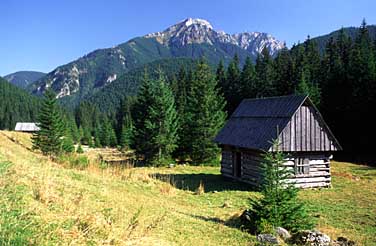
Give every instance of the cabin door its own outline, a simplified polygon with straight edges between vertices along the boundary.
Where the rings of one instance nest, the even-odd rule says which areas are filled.
[[[236,177],[241,177],[241,152],[234,152],[233,165],[233,176]]]

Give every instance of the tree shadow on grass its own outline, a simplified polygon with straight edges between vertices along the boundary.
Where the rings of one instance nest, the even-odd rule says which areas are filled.
[[[167,174],[155,173],[151,175],[151,176],[164,182],[167,182],[179,189],[192,191],[196,191],[202,182],[205,192],[210,192],[231,191],[229,190],[238,191],[255,191],[255,187],[248,184],[237,181],[231,180],[233,179],[226,178],[219,174],[207,174],[203,173],[193,174]]]

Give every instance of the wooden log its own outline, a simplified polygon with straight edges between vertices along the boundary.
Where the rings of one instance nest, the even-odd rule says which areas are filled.
[[[221,169],[221,173],[227,173],[232,175],[233,171],[232,173],[232,170],[228,169]]]
[[[295,187],[300,188],[306,189],[307,188],[311,188],[326,187],[330,187],[331,185],[331,183],[329,182],[318,182],[314,183],[306,183],[298,184],[294,184]]]
[[[295,178],[291,178],[286,180],[287,182],[296,183],[306,183],[323,182],[329,182],[331,181],[331,177],[317,177],[301,178],[297,177]]]

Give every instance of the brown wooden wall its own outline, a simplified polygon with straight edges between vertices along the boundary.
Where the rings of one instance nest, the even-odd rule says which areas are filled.
[[[232,148],[229,146],[224,146],[222,149],[221,172],[223,176],[228,177],[257,186],[261,185],[262,177],[262,173],[261,164],[263,159],[260,152],[249,150]],[[303,157],[309,159],[309,173],[296,175],[290,178],[287,182],[291,182],[295,184],[296,187],[303,188],[326,187],[330,187],[331,185],[330,160],[329,153],[325,152],[311,153],[307,152],[303,153],[291,153],[284,164],[290,169],[294,170],[295,166],[295,159]],[[241,177],[239,178],[233,176],[233,169],[234,153],[237,152],[241,152]]]
[[[323,123],[318,120],[319,119],[318,114],[315,109],[311,106],[302,105],[297,111],[294,115],[290,121],[280,134],[279,139],[279,149],[283,151],[292,152],[296,152],[300,151],[307,152],[313,152],[334,151],[338,150],[333,141],[329,136],[328,130]],[[269,150],[273,151],[275,149],[273,147]]]

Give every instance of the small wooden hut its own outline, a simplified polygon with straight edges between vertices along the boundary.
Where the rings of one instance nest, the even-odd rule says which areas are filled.
[[[17,122],[15,127],[15,131],[26,132],[31,132],[29,133],[39,131],[40,129],[37,125],[36,123],[24,122]]]
[[[261,155],[267,151],[276,151],[271,141],[278,139],[279,144],[278,149],[286,153],[287,158],[285,164],[288,168],[293,169],[294,173],[290,180],[298,187],[304,188],[319,187],[331,187],[330,160],[334,151],[341,150],[341,147],[315,106],[307,96],[293,95],[289,96],[256,99],[244,99],[218,134],[215,139],[222,149],[221,172],[223,176],[228,177],[258,186],[262,180],[262,172],[260,165],[263,159]]]

